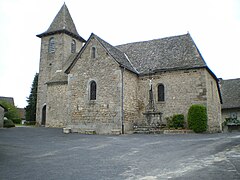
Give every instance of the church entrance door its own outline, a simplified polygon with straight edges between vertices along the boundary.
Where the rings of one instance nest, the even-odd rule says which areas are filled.
[[[46,105],[44,105],[42,109],[42,118],[41,125],[45,126],[46,122]]]

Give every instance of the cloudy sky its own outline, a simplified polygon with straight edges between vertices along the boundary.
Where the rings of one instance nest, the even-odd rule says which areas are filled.
[[[111,44],[116,45],[132,42],[148,40],[190,33],[192,37],[209,67],[219,78],[227,79],[240,78],[240,0],[135,0],[65,0],[67,6],[73,19],[79,33],[83,38],[87,39],[92,32]],[[40,50],[40,39],[35,36],[46,31],[63,4],[64,0],[0,0],[0,96],[7,96],[14,97],[15,103],[18,107],[23,107],[27,106],[26,99],[29,95],[33,79],[39,68]]]

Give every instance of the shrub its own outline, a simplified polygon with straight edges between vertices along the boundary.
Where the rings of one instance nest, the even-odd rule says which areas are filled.
[[[15,119],[17,118],[13,119],[12,120],[14,124],[21,124],[21,119]]]
[[[169,117],[164,118],[166,119],[167,127],[168,128],[172,128],[173,126],[172,118],[174,117],[171,116]]]
[[[205,106],[201,105],[193,105],[189,108],[188,115],[188,127],[194,131],[194,132],[198,133],[205,132],[207,129],[207,110]]]
[[[36,125],[36,121],[26,121],[25,124],[28,125]]]
[[[175,128],[175,129],[179,128],[183,128],[184,126],[184,115],[182,114],[178,114],[168,117],[166,117],[167,127],[170,128]]]
[[[173,127],[177,129],[178,128],[184,128],[184,115],[182,114],[177,114],[173,116],[172,121]]]
[[[4,127],[8,128],[15,127],[15,126],[12,120],[4,120]]]

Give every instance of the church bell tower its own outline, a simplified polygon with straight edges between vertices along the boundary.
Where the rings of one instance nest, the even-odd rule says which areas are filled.
[[[47,31],[37,35],[37,37],[41,38],[41,47],[40,58],[39,71],[38,88],[37,103],[36,118],[37,124],[41,125],[45,125],[47,121],[47,114],[48,110],[47,99],[47,83],[52,80],[53,77],[56,76],[57,72],[64,72],[67,64],[71,61],[72,57],[76,56],[77,52],[81,49],[83,45],[86,41],[79,35],[68,9],[65,3],[64,3],[60,10],[55,17]]]

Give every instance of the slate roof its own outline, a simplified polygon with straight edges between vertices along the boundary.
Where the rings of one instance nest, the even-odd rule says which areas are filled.
[[[84,47],[80,51],[65,72],[68,73],[75,64],[78,59],[90,40],[93,36],[97,39],[113,58],[123,67],[139,75],[149,74],[149,70],[152,73],[161,71],[174,70],[178,70],[200,68],[206,68],[213,77],[218,80],[214,73],[209,69],[207,65],[189,33],[183,35],[168,37],[160,39],[156,39],[148,41],[137,42],[114,46],[108,43],[96,35],[92,33]]]
[[[92,33],[87,42],[74,59],[70,65],[66,70],[65,72],[68,73],[75,64],[88,44],[91,38],[96,38],[96,39],[116,61],[120,66],[125,68],[137,74],[139,74],[138,73],[134,67],[132,65],[128,58],[125,54],[115,47],[111,45],[93,33]]]
[[[131,43],[117,46],[115,47],[127,54],[133,65],[140,74],[149,73],[150,68],[153,72],[161,71],[179,69],[198,68],[203,67],[207,67],[207,66],[195,44],[193,40],[189,34],[184,35],[176,36],[153,40],[140,42]]]
[[[240,78],[237,79],[223,80],[220,81],[221,86],[222,100],[223,100],[222,109],[240,108]]]
[[[69,67],[77,56],[78,56],[79,52],[75,53],[70,54],[70,55],[66,61],[63,65],[63,72],[65,72]]]
[[[0,101],[5,101],[11,104],[12,105],[14,105],[14,101],[13,97],[6,97],[0,96]]]
[[[78,33],[72,18],[67,7],[65,3],[64,4],[56,16],[48,29],[48,30],[41,34],[37,35],[37,37],[42,37],[50,35],[57,33],[65,33],[83,42],[86,42]]]
[[[94,34],[93,34],[94,36],[102,45],[110,54],[121,66],[126,68],[131,71],[135,73],[137,73],[136,69],[133,66],[128,58],[126,54],[123,54],[125,53],[121,51],[117,48],[111,45],[105,41],[101,39],[101,38]]]
[[[64,71],[59,71],[58,73],[57,71],[54,75],[46,84],[67,84],[68,80],[68,78],[67,74],[64,73]]]

